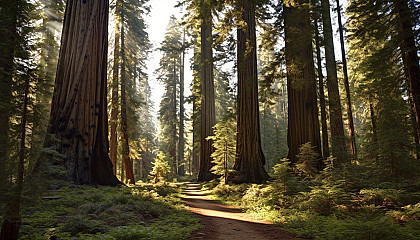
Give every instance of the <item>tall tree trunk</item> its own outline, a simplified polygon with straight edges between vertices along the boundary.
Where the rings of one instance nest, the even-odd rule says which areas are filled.
[[[207,181],[211,180],[215,177],[213,173],[209,172],[212,166],[212,160],[211,155],[214,151],[213,142],[212,140],[207,140],[208,137],[213,135],[213,127],[215,124],[215,115],[214,82],[213,63],[212,40],[212,19],[210,5],[201,0],[201,78],[201,92],[202,96],[201,101],[201,120],[200,143],[200,169],[198,175],[198,181]]]
[[[370,109],[371,123],[372,124],[373,140],[376,149],[377,147],[378,149],[378,143],[377,130],[376,117],[373,104],[371,102],[369,105]],[[377,152],[375,152],[375,157],[377,163],[378,161],[378,156]]]
[[[343,68],[344,82],[346,94],[347,106],[348,124],[348,128],[350,140],[350,146],[353,157],[357,159],[357,149],[355,136],[354,123],[353,117],[351,100],[349,82],[347,66],[346,54],[344,38],[344,33],[343,26],[341,18],[341,9],[339,0],[336,0],[337,6],[338,23],[339,29],[341,49],[342,59]]]
[[[183,162],[184,158],[185,139],[184,136],[184,84],[184,79],[185,49],[185,28],[184,31],[182,46],[181,60],[180,73],[180,94],[179,99],[180,97],[179,120],[179,140],[178,151],[179,161],[180,165]]]
[[[318,17],[316,17],[315,20],[315,34],[316,48],[318,79],[319,77],[319,95],[320,103],[321,117],[322,135],[323,157],[327,159],[330,155],[329,149],[328,130],[327,125],[326,106],[324,88],[324,79],[322,69],[322,62],[320,46],[321,44],[318,27]],[[322,166],[318,166],[320,171]]]
[[[23,107],[22,112],[21,133],[19,159],[18,164],[16,185],[12,191],[12,196],[8,203],[5,218],[3,222],[0,237],[0,239],[5,239],[11,240],[18,239],[19,233],[19,228],[21,224],[20,208],[21,196],[23,186],[24,170],[25,151],[26,139],[26,132],[27,110],[29,90],[29,82],[30,76],[28,75],[25,80],[25,86]]]
[[[285,3],[284,12],[286,51],[287,84],[288,100],[288,145],[289,149],[288,156],[292,163],[297,163],[297,158],[298,150],[301,145],[309,142],[315,147],[315,150],[319,155],[322,162],[322,156],[317,104],[315,72],[314,65],[312,45],[312,34],[310,30],[309,0],[298,0],[295,6]]]
[[[327,72],[327,82],[329,102],[330,120],[330,125],[332,149],[332,155],[337,158],[337,163],[342,163],[348,161],[344,131],[341,106],[338,83],[336,62],[333,42],[332,25],[331,26],[330,7],[329,0],[321,0],[322,8],[322,16],[324,31],[323,31],[325,47],[325,51]]]
[[[415,40],[414,36],[412,20],[412,14],[408,6],[407,0],[393,0],[395,12],[398,17],[399,21],[399,25],[400,45],[402,53],[405,72],[410,82],[411,91],[412,97],[414,103],[417,127],[417,133],[420,138],[420,72],[419,59],[417,53],[418,50],[415,44]]]
[[[128,134],[127,106],[126,89],[127,85],[126,76],[126,70],[125,65],[126,61],[125,48],[125,36],[124,17],[123,13],[124,9],[122,6],[121,23],[121,81],[121,125],[122,145],[123,143],[122,150],[122,157],[124,162],[125,168],[125,176],[128,183],[134,184],[135,182],[133,170],[133,164],[130,158],[130,152]]]
[[[255,5],[249,0],[240,0],[238,6],[241,10],[242,14],[242,20],[246,23],[246,27],[238,28],[237,35],[238,44],[237,48],[238,88],[237,111],[238,115],[237,122],[237,133],[236,156],[235,163],[233,168],[238,173],[233,177],[233,181],[238,183],[247,182],[254,182],[259,183],[268,180],[269,176],[264,168],[265,160],[261,145],[260,127],[258,89],[257,55],[255,13]]]
[[[172,157],[172,162],[173,174],[175,177],[178,173],[177,151],[177,98],[177,79],[176,75],[177,71],[176,66],[177,68],[177,57],[173,56],[173,69],[172,90],[172,102],[173,100],[172,108],[172,127],[171,138],[172,144],[170,152],[170,156]]]
[[[60,141],[57,148],[65,157],[65,165],[70,179],[78,184],[89,184],[116,185],[121,183],[113,174],[111,162],[108,155],[108,133],[107,102],[106,98],[107,88],[106,78],[107,74],[108,22],[108,12],[109,4],[108,0],[100,1],[82,1],[68,0],[67,3],[62,36],[60,54],[56,77],[51,113],[51,123],[49,132],[56,135]]]
[[[118,141],[117,135],[118,117],[119,111],[118,100],[119,98],[118,93],[119,83],[118,76],[119,78],[120,50],[120,36],[119,21],[118,16],[116,20],[115,32],[114,55],[113,70],[112,93],[111,111],[111,115],[110,144],[110,158],[113,165],[113,173],[116,177],[117,173],[117,163]],[[117,1],[117,10],[119,5],[119,1]]]
[[[16,41],[17,29],[16,31],[17,23],[17,19],[19,12],[18,5],[18,1],[12,0],[2,0],[0,3],[0,21],[1,27],[0,31],[2,38],[0,45],[0,85],[1,83],[0,92],[0,190],[6,185],[6,171],[7,151],[9,143],[9,138],[8,134],[9,130],[9,120],[11,112],[11,108],[12,92],[11,88],[14,62],[13,64]]]
[[[201,125],[200,121],[201,115],[201,111],[200,104],[201,100],[200,96],[201,94],[200,87],[201,89],[200,76],[199,78],[200,72],[200,60],[199,56],[202,56],[198,53],[198,49],[196,46],[194,49],[194,74],[192,94],[193,108],[193,113],[192,117],[193,125],[193,155],[192,159],[193,171],[194,174],[198,174],[200,167],[200,159],[199,161],[200,155],[200,137]]]

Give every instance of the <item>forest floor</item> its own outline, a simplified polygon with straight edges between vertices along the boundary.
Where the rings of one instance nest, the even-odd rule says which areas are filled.
[[[246,213],[242,212],[239,208],[222,204],[208,197],[206,192],[201,190],[200,184],[192,183],[186,183],[183,200],[189,206],[189,210],[197,215],[201,222],[202,228],[192,233],[191,240],[200,239],[210,239],[214,240],[225,239],[238,239],[242,240],[251,239],[265,239],[269,240],[274,239],[280,240],[287,239],[300,239],[284,231],[270,222],[255,219]]]

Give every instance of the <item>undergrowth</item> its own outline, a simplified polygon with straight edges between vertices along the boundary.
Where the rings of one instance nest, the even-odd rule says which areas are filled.
[[[69,184],[65,182],[57,182],[53,184],[53,189],[42,194],[44,196],[49,196],[53,199],[43,199],[38,196],[25,195],[22,204],[22,224],[20,228],[20,239],[134,239],[185,239],[189,237],[190,233],[200,227],[197,218],[187,211],[179,196],[181,189],[174,184],[154,185],[141,183],[134,186],[106,187],[79,186]]]
[[[224,202],[237,205],[245,210],[256,218],[267,220],[280,225],[286,230],[302,237],[318,239],[353,239],[357,240],[372,239],[402,239],[413,240],[420,239],[420,183],[403,181],[399,182],[380,182],[368,181],[353,176],[359,176],[366,170],[353,167],[344,167],[339,170],[334,170],[328,164],[324,171],[319,174],[296,174],[286,159],[274,167],[273,180],[265,184],[251,184],[231,185],[214,182],[206,185],[212,192],[214,197]]]

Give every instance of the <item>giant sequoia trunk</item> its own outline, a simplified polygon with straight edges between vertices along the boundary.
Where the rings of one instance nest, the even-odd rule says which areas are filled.
[[[340,41],[342,58],[343,70],[344,79],[343,77],[346,93],[347,106],[348,124],[348,128],[350,140],[350,145],[351,151],[353,156],[357,159],[357,149],[355,135],[354,123],[352,110],[352,106],[350,92],[349,80],[348,75],[346,55],[344,39],[344,34],[342,22],[341,17],[341,9],[340,5],[339,0],[336,0],[337,5],[338,25],[339,27]]]
[[[297,163],[297,158],[298,150],[301,145],[309,142],[314,146],[317,153],[322,156],[321,150],[320,131],[318,116],[315,75],[312,46],[312,35],[310,29],[310,17],[308,5],[308,0],[298,0],[295,6],[285,3],[284,8],[285,33],[287,78],[288,102],[288,107],[289,111],[288,118],[288,145],[289,149],[288,156],[292,163]]]
[[[327,83],[329,103],[330,119],[331,142],[332,146],[332,155],[337,158],[338,163],[347,161],[348,157],[347,158],[346,146],[342,116],[341,104],[338,84],[337,71],[334,48],[330,12],[330,7],[329,0],[321,0],[322,6],[322,17],[324,30],[325,54],[326,58],[327,78]]]
[[[126,61],[125,50],[125,46],[124,19],[122,15],[121,20],[122,20],[121,27],[121,59],[122,57],[121,66],[121,123],[122,145],[122,156],[125,167],[125,173],[126,179],[129,183],[134,184],[135,182],[133,170],[133,164],[130,158],[130,152],[128,134],[127,106],[126,87],[127,86],[126,77],[126,72],[125,65]]]
[[[257,64],[257,57],[256,52],[257,48],[256,41],[255,6],[250,0],[240,0],[238,6],[242,12],[242,19],[247,25],[237,30],[237,36],[238,44],[237,48],[238,70],[238,77],[237,134],[236,157],[234,167],[236,171],[235,175],[232,180],[237,183],[248,182],[252,182],[259,183],[268,180],[269,176],[264,168],[265,160],[261,145],[258,93]]]
[[[119,82],[118,78],[119,74],[119,58],[120,44],[119,22],[116,18],[115,36],[114,51],[113,73],[112,77],[113,77],[112,81],[111,110],[111,119],[110,124],[111,122],[110,137],[110,158],[113,165],[113,173],[116,177],[117,163],[117,154],[118,144],[117,137],[118,115],[119,109],[118,104],[118,100],[119,96],[118,91]],[[118,7],[118,2],[117,5]]]
[[[108,0],[96,1],[91,0],[83,1],[68,0],[67,3],[62,36],[59,61],[57,70],[51,114],[51,124],[49,132],[56,135],[60,142],[57,147],[58,151],[64,155],[66,168],[70,179],[77,184],[89,184],[116,185],[120,183],[113,174],[111,162],[108,155],[108,128],[106,90],[108,34],[108,12],[109,4]]]
[[[412,14],[409,8],[406,0],[394,0],[393,3],[394,3],[395,13],[398,17],[399,21],[399,25],[400,45],[402,53],[405,72],[407,76],[410,81],[411,92],[414,105],[416,118],[417,128],[417,133],[420,138],[420,72],[419,59],[417,53],[418,50],[415,43],[414,33],[412,29]]]
[[[1,26],[0,31],[1,36],[0,49],[0,127],[0,190],[5,186],[6,177],[5,168],[6,170],[7,151],[9,140],[8,132],[9,130],[9,121],[11,109],[10,108],[12,97],[12,93],[11,89],[12,85],[12,79],[13,67],[14,53],[16,42],[16,36],[17,18],[19,13],[18,6],[18,1],[14,0],[2,0],[0,3],[0,22]]]
[[[210,6],[202,2],[202,6],[201,13],[202,17],[201,22],[201,91],[202,95],[201,102],[201,120],[200,143],[200,169],[198,175],[198,181],[208,181],[214,179],[214,174],[210,172],[212,165],[212,160],[211,155],[214,151],[213,142],[212,140],[207,140],[208,137],[213,135],[213,127],[215,124],[215,111],[214,88],[214,81],[212,47],[212,19]]]

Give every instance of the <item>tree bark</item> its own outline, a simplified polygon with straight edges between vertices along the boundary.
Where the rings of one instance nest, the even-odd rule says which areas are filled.
[[[172,144],[170,148],[170,155],[172,158],[172,162],[173,174],[175,177],[178,173],[177,151],[177,98],[177,75],[176,77],[177,69],[177,58],[175,55],[173,58],[173,69],[172,90],[172,102],[173,100],[171,115],[172,113],[172,121],[171,138]]]
[[[394,0],[393,3],[394,3],[395,13],[398,17],[399,21],[400,46],[402,53],[405,72],[410,82],[411,93],[414,104],[416,118],[417,130],[417,134],[420,139],[420,72],[419,59],[417,53],[418,50],[415,44],[414,32],[413,31],[412,14],[408,6],[408,2],[405,0]]]
[[[113,76],[112,87],[112,94],[111,99],[112,97],[111,108],[111,114],[110,145],[110,158],[113,165],[113,173],[116,177],[117,173],[117,154],[118,144],[117,135],[118,117],[119,111],[118,102],[119,96],[118,92],[119,84],[118,76],[119,78],[120,50],[120,39],[119,20],[117,15],[115,30],[114,56],[113,69],[113,73],[112,78]],[[119,1],[117,1],[117,10],[119,6]]]
[[[256,34],[255,11],[255,4],[249,0],[240,0],[238,6],[241,10],[242,14],[242,19],[247,25],[237,30],[237,36],[238,44],[237,48],[238,88],[237,111],[238,115],[237,120],[237,133],[236,156],[235,163],[233,169],[237,171],[232,180],[237,183],[248,182],[260,183],[269,179],[269,176],[264,168],[265,160],[261,145],[259,109],[258,92],[258,83]]]
[[[113,185],[121,184],[113,174],[111,162],[108,155],[108,131],[106,90],[108,34],[108,12],[109,4],[108,0],[98,1],[82,1],[68,0],[67,4],[61,41],[60,53],[51,112],[51,123],[49,132],[56,135],[61,142],[57,144],[57,150],[64,155],[66,168],[70,179],[77,184],[90,184]]]
[[[321,44],[317,21],[318,23],[318,17],[316,17],[315,20],[315,33],[317,64],[318,69],[319,87],[319,93],[320,105],[321,115],[322,137],[323,157],[327,159],[330,155],[329,147],[328,132],[327,124],[326,107],[324,88],[324,79],[322,69],[322,62],[320,46]],[[318,166],[318,167],[320,171],[322,166]]]
[[[215,115],[214,82],[213,63],[212,40],[212,19],[210,7],[207,3],[206,5],[203,0],[201,0],[201,78],[201,92],[202,96],[201,101],[201,120],[200,143],[200,169],[198,175],[198,181],[207,181],[211,180],[215,177],[213,173],[209,172],[212,166],[212,160],[211,155],[214,151],[213,140],[207,140],[208,137],[213,135],[213,127],[215,124]]]
[[[123,16],[124,9],[122,9],[121,18],[121,77],[121,133],[123,142],[122,151],[122,155],[125,167],[125,176],[128,183],[134,184],[135,182],[133,170],[133,164],[130,158],[130,151],[128,135],[128,128],[127,109],[126,86],[127,86],[126,77],[126,70],[125,65],[126,61],[125,50],[125,39],[124,14]]]
[[[179,105],[180,103],[179,112],[179,140],[178,149],[179,163],[181,164],[184,160],[185,139],[184,136],[184,111],[185,113],[184,106],[184,81],[185,49],[185,30],[184,28],[182,47],[181,51],[180,81],[180,85],[179,90],[180,88]]]
[[[346,143],[345,139],[340,97],[338,83],[336,62],[333,41],[332,29],[330,13],[330,7],[329,0],[321,0],[322,8],[322,16],[324,31],[323,31],[325,47],[325,52],[327,72],[327,82],[329,103],[330,119],[330,125],[332,149],[332,155],[337,158],[336,163],[340,163],[347,162],[348,158],[346,148]]]
[[[355,135],[354,123],[352,110],[352,106],[350,92],[348,73],[347,67],[346,52],[345,48],[344,35],[343,26],[341,18],[341,9],[339,0],[336,0],[337,6],[338,23],[339,29],[341,49],[343,69],[343,73],[344,77],[343,79],[345,87],[347,104],[348,126],[349,135],[350,139],[350,146],[353,157],[357,159],[357,149]]]
[[[318,117],[315,74],[312,45],[312,34],[310,30],[310,17],[308,5],[309,0],[298,0],[294,6],[287,3],[284,6],[284,11],[286,55],[287,80],[288,102],[288,145],[289,149],[288,156],[292,163],[297,163],[297,156],[300,145],[310,142],[320,157],[320,162],[322,157],[319,122]]]
[[[12,83],[12,79],[14,63],[13,64],[16,41],[17,29],[16,31],[17,23],[17,18],[19,13],[18,6],[18,1],[12,0],[4,0],[0,2],[0,19],[2,40],[0,44],[0,81],[1,85],[0,90],[0,190],[6,185],[6,171],[7,151],[9,144],[9,123],[11,111],[12,89],[11,91]]]

